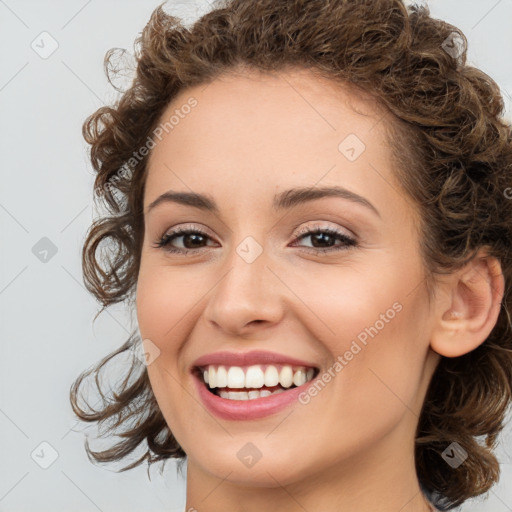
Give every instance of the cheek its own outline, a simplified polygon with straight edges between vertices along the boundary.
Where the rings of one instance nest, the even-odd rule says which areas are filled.
[[[181,269],[174,269],[163,266],[155,266],[147,268],[141,268],[138,279],[136,302],[138,323],[142,338],[150,338],[156,345],[169,346],[169,340],[175,337],[181,323],[186,319],[188,323],[190,317],[194,315],[194,307],[198,305],[199,299],[205,292],[201,292],[203,287],[194,276],[189,275]]]
[[[341,407],[340,416],[345,416],[348,410],[353,415],[350,421],[353,430],[372,437],[373,430],[390,428],[407,415],[412,420],[420,414],[421,405],[418,401],[423,381],[423,369],[428,350],[427,318],[424,314],[425,304],[423,298],[399,295],[399,299],[391,305],[387,299],[364,310],[353,309],[353,316],[347,315],[350,333],[339,337],[337,346],[330,349],[341,363],[337,365],[339,378],[335,379],[336,393],[331,396]]]
[[[342,267],[334,267],[324,266],[314,270],[309,269],[294,276],[290,273],[286,281],[292,285],[294,292],[306,307],[300,321],[308,320],[308,327],[313,331],[316,338],[329,346],[331,353],[337,355],[349,349],[350,342],[357,338],[364,343],[365,339],[370,339],[371,333],[375,333],[374,325],[379,332],[387,329],[400,315],[399,311],[409,300],[406,296],[410,291],[409,287],[404,286],[404,282],[413,280],[412,276],[398,275],[396,264],[393,269],[394,273],[382,271],[382,265],[373,265],[364,272],[356,262]]]
[[[368,414],[387,408],[388,411],[405,407],[402,402],[408,404],[412,403],[420,385],[423,366],[428,349],[428,320],[425,295],[421,286],[413,293],[414,283],[421,283],[420,266],[388,266],[388,272],[383,271],[384,266],[376,266],[365,272],[342,271],[330,274],[330,279],[320,279],[321,275],[310,277],[295,289],[307,298],[307,307],[316,314],[308,326],[316,338],[324,344],[332,358],[331,373],[341,377],[332,379],[338,389],[334,400],[339,400],[353,410],[367,409]],[[314,293],[306,286],[315,282],[329,283],[321,288],[317,287]]]
[[[201,438],[201,431],[204,427],[205,418],[200,416],[202,411],[198,406],[197,402],[191,398],[190,393],[184,390],[183,382],[178,378],[176,373],[165,359],[165,354],[147,368],[151,388],[165,421],[173,435],[184,450],[189,453],[197,439]]]
[[[194,314],[194,305],[198,299],[198,293],[191,284],[191,280],[185,278],[183,270],[175,270],[164,266],[152,265],[146,262],[141,268],[138,278],[136,300],[137,319],[142,339],[148,339],[158,348],[158,356],[147,368],[152,390],[167,424],[182,446],[187,449],[186,443],[182,445],[182,440],[187,438],[187,428],[183,424],[183,418],[175,411],[188,410],[187,418],[194,415],[194,404],[187,402],[191,399],[188,394],[184,393],[183,380],[185,369],[179,367],[179,355],[188,337],[188,326]]]

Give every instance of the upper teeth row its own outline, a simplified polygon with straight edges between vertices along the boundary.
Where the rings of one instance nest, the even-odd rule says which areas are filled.
[[[314,374],[314,368],[299,367],[293,368],[289,365],[285,365],[279,368],[272,365],[267,365],[264,371],[260,365],[255,365],[244,368],[236,366],[227,367],[210,365],[209,367],[203,370],[203,376],[205,383],[209,384],[210,388],[220,387],[239,388],[260,388],[264,386],[275,386],[279,384],[287,388],[293,385],[299,386],[312,379]]]

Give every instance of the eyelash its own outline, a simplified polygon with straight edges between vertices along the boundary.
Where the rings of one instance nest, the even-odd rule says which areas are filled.
[[[344,243],[327,248],[303,247],[300,249],[306,252],[323,253],[336,252],[357,247],[359,242],[334,228],[323,228],[315,226],[313,229],[307,228],[300,231],[294,242],[317,234],[327,234]],[[206,238],[210,238],[208,234],[197,228],[191,228],[179,227],[163,235],[160,239],[156,241],[153,247],[158,248],[170,253],[186,255],[198,250],[204,249],[204,247],[193,249],[185,249],[172,247],[169,245],[174,239],[189,235],[200,235]]]

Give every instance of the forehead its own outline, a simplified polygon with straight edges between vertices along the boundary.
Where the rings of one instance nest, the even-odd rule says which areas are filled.
[[[360,190],[376,189],[369,195],[379,195],[379,189],[394,181],[391,175],[392,161],[387,132],[391,117],[368,96],[306,70],[297,69],[270,74],[253,71],[233,72],[222,75],[210,83],[185,89],[176,96],[161,116],[161,135],[152,151],[148,165],[145,203],[146,207],[160,192],[170,189],[226,195],[230,189],[245,190],[256,198],[256,192],[272,193],[290,186],[339,185],[345,182]],[[388,196],[394,192],[392,188],[384,193]]]

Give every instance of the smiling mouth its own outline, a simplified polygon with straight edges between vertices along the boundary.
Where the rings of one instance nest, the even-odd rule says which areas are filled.
[[[197,378],[202,381],[209,392],[224,399],[233,400],[252,400],[267,397],[275,394],[282,393],[305,384],[315,378],[319,372],[319,368],[301,366],[261,364],[241,367],[237,366],[210,365],[195,368],[194,372]]]

